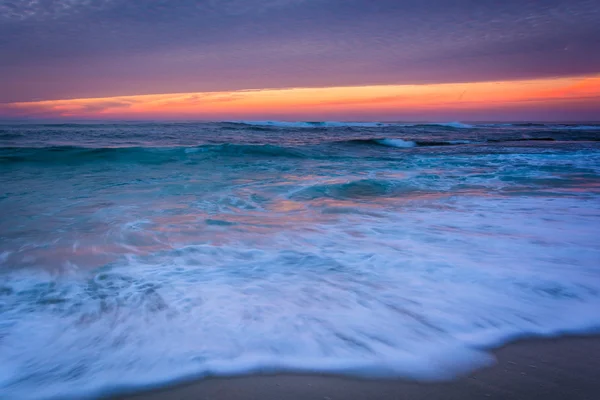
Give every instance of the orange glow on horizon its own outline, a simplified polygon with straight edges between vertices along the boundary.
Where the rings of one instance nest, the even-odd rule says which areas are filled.
[[[279,117],[303,119],[308,117],[347,116],[357,119],[365,115],[403,116],[413,114],[432,114],[439,112],[473,111],[491,109],[519,109],[571,105],[600,106],[600,75],[580,77],[515,81],[414,85],[388,85],[349,87],[272,89],[223,92],[190,93],[122,96],[102,98],[57,100],[0,104],[0,110],[9,116],[28,117],[111,119],[184,119],[228,119],[275,118]]]

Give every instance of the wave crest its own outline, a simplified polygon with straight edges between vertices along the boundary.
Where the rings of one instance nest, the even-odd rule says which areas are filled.
[[[75,164],[99,162],[105,161],[115,162],[151,164],[160,164],[181,161],[192,158],[218,156],[236,157],[240,156],[273,157],[283,157],[302,158],[306,156],[302,151],[292,148],[270,145],[218,144],[220,145],[206,145],[191,147],[154,148],[138,147],[90,148],[82,147],[64,146],[25,148],[12,147],[0,148],[0,164],[26,163],[47,164]]]
[[[434,127],[458,129],[472,128],[475,126],[459,122],[435,123],[412,123],[378,122],[350,122],[328,121],[279,121],[271,120],[259,121],[244,120],[240,121],[228,121],[228,123],[258,127],[289,128],[373,128],[396,127]]]
[[[397,182],[388,180],[361,179],[342,183],[330,183],[312,186],[304,188],[292,194],[291,198],[298,200],[312,200],[320,198],[349,199],[354,199],[395,196],[400,192],[405,192],[411,189]]]

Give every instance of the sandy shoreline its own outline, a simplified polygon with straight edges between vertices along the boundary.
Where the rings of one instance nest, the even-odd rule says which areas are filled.
[[[404,399],[417,400],[446,399],[450,400],[495,399],[595,400],[600,399],[600,336],[526,340],[510,344],[495,351],[498,361],[495,366],[476,372],[466,377],[447,383],[421,383],[398,380],[366,380],[324,376],[290,375],[272,375],[206,379],[173,387],[130,395],[111,397],[111,400],[179,400],[258,399],[262,400],[285,399],[343,400],[348,399]]]

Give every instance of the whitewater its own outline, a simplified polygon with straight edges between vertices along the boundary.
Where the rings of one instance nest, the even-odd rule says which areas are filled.
[[[25,399],[91,398],[205,377],[266,373],[326,373],[368,378],[400,378],[427,381],[450,380],[495,362],[490,350],[518,338],[598,333],[600,322],[600,124],[444,123],[230,121],[226,122],[7,123],[0,126],[0,398]]]

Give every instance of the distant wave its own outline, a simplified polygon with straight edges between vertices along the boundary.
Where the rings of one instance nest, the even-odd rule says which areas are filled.
[[[477,127],[500,128],[535,128],[555,130],[596,130],[600,131],[600,124],[589,124],[585,125],[577,124],[567,124],[545,123],[532,123],[526,122],[524,123],[500,123],[478,124],[474,126]]]
[[[374,128],[381,127],[396,126],[400,124],[377,122],[347,122],[325,121],[304,122],[300,121],[299,122],[277,121],[268,120],[266,121],[225,121],[229,123],[252,126],[286,128],[328,128],[351,127]]]
[[[367,139],[353,139],[346,141],[340,141],[339,144],[362,145],[372,145],[401,148],[405,148],[435,146],[445,146],[474,143],[467,140],[439,141],[430,140],[428,141],[412,141],[395,138],[369,138]]]
[[[487,139],[486,142],[491,143],[516,142],[520,142],[537,141],[555,141],[557,140],[551,137],[535,137],[533,138],[518,138],[496,139]]]
[[[0,130],[0,138],[1,140],[5,140],[20,139],[24,137],[24,135],[23,134],[19,132],[15,132],[5,131]]]
[[[441,123],[421,124],[417,124],[414,126],[437,126],[451,128],[462,129],[466,129],[473,128],[476,126],[459,122],[449,122],[447,123]]]
[[[570,126],[566,127],[566,129],[579,130],[596,130],[600,131],[600,125],[579,125],[575,126]]]
[[[422,140],[412,141],[395,138],[377,138],[355,139],[337,142],[338,144],[359,145],[384,146],[390,147],[403,148],[421,147],[444,146],[466,145],[473,144],[493,144],[519,142],[566,142],[562,140],[558,140],[552,137],[506,137],[501,139],[496,139],[466,140],[450,140],[446,141],[436,140]],[[585,138],[579,139],[574,138],[568,141],[596,141],[596,139]]]
[[[449,146],[477,144],[483,144],[538,141],[558,141],[552,137],[528,138],[483,139],[479,141],[463,140],[407,140],[399,138],[390,138],[382,137],[377,138],[353,139],[329,142],[325,141],[315,146],[307,146],[291,147],[268,144],[236,144],[230,143],[172,147],[88,147],[66,146],[36,147],[0,147],[0,164],[25,163],[58,164],[76,164],[96,162],[114,162],[152,164],[158,164],[187,161],[200,158],[221,157],[263,157],[310,158],[331,157],[331,154],[322,153],[323,149],[333,145],[360,146],[376,146],[400,149],[408,149],[418,147]]]
[[[371,128],[394,127],[435,127],[459,129],[472,128],[475,126],[459,122],[437,123],[402,123],[380,122],[348,122],[326,121],[316,121],[312,122],[300,121],[296,122],[268,120],[264,121],[226,121],[227,123],[252,126],[283,128],[326,128]]]
[[[202,159],[214,157],[260,157],[273,158],[277,157],[292,158],[309,158],[332,157],[331,152],[322,152],[328,147],[339,145],[348,145],[377,146],[400,149],[407,149],[415,147],[438,146],[445,146],[471,143],[467,141],[411,141],[398,138],[375,138],[373,139],[357,139],[329,142],[325,141],[315,146],[307,146],[291,147],[266,144],[208,144],[196,146],[166,147],[110,147],[100,148],[69,146],[35,147],[0,147],[0,165],[20,163],[74,165],[97,162],[144,164],[163,164],[175,162],[191,162]]]
[[[219,127],[223,128],[246,127],[273,129],[281,128],[298,129],[364,128],[422,128],[445,129],[470,129],[493,128],[520,128],[562,130],[600,130],[600,123],[553,123],[531,122],[506,122],[484,123],[467,123],[458,121],[444,122],[392,122],[370,121],[357,122],[337,121],[289,121],[267,120],[231,120],[227,121],[181,121],[177,122],[155,121],[103,121],[35,122],[36,121],[5,123],[1,125],[6,126],[60,128],[93,128],[104,129],[108,127],[117,127],[121,126],[134,127],[139,126],[168,127],[176,125],[185,126],[193,125]],[[8,132],[0,128],[0,136]]]
[[[160,164],[180,161],[184,161],[198,154],[206,157],[215,156],[250,156],[302,158],[307,156],[299,149],[268,145],[218,144],[220,145],[206,145],[191,147],[150,148],[144,147],[131,147],[93,148],[66,146],[31,148],[6,147],[0,149],[0,164],[21,163],[66,164],[75,164],[95,162],[116,162],[154,164]]]

